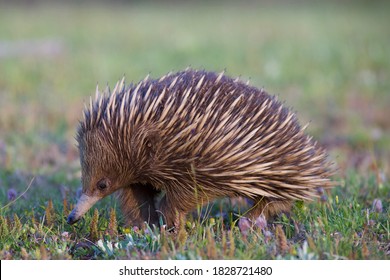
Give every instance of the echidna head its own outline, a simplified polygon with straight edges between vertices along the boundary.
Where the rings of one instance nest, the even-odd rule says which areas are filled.
[[[128,184],[132,177],[131,172],[123,172],[121,164],[112,142],[108,140],[107,136],[102,130],[96,129],[97,130],[88,131],[84,133],[79,133],[77,140],[79,147],[82,178],[82,194],[73,210],[68,217],[67,223],[72,224],[78,221],[96,202]]]

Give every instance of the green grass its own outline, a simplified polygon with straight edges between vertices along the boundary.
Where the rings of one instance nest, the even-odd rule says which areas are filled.
[[[4,6],[0,12],[0,259],[119,259],[124,258],[147,259],[370,259],[390,259],[390,150],[390,120],[388,110],[390,103],[390,58],[388,50],[390,35],[389,5],[383,2],[353,5],[347,4],[302,3],[297,5],[275,4],[219,5],[174,5],[154,6],[149,4],[126,6]],[[94,210],[89,211],[83,220],[74,226],[66,225],[66,216],[76,200],[76,191],[80,186],[80,167],[73,137],[84,101],[94,92],[97,81],[103,88],[107,82],[112,85],[125,74],[127,81],[137,81],[149,73],[154,77],[189,66],[218,71],[225,69],[229,75],[250,78],[251,83],[277,95],[296,111],[302,123],[312,121],[307,131],[327,148],[339,167],[336,179],[341,183],[319,200],[309,204],[296,203],[290,215],[281,215],[262,229],[252,227],[246,231],[238,226],[237,215],[244,206],[227,200],[218,201],[189,215],[184,227],[175,236],[157,228],[143,230],[125,227],[115,197],[109,197],[98,203],[98,219],[93,220]],[[16,201],[9,201],[9,194],[20,196],[30,184],[28,191]],[[116,209],[117,227],[110,217],[110,208]],[[372,206],[375,200],[381,200],[382,208],[379,212]],[[27,44],[35,53],[31,54],[25,49],[16,49]],[[42,46],[47,43],[52,44],[48,51]]]

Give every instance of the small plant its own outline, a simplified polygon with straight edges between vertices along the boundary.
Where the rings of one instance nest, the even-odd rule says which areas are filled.
[[[288,247],[287,240],[286,236],[281,225],[277,225],[276,228],[275,232],[276,238],[276,244],[278,252],[283,255],[288,251]]]
[[[179,247],[183,247],[185,244],[188,235],[186,230],[185,227],[186,226],[185,219],[181,218],[180,222],[180,226],[177,235],[177,244]]]
[[[233,230],[230,230],[228,233],[229,247],[228,252],[228,256],[229,258],[233,258],[235,253],[235,242],[233,232]]]
[[[110,213],[108,228],[108,235],[112,238],[117,238],[118,232],[118,228],[116,216],[116,212],[114,208],[111,208]]]
[[[22,225],[20,220],[17,214],[15,212],[13,217],[14,217],[13,227],[13,231],[19,234],[22,229]]]
[[[52,200],[49,200],[45,210],[45,223],[48,227],[49,226],[53,225],[54,219],[54,210]]]
[[[92,219],[90,225],[90,238],[92,241],[96,241],[100,239],[100,235],[98,230],[98,226],[99,214],[97,207],[96,209],[95,207]]]
[[[4,237],[8,235],[9,233],[9,229],[7,220],[4,216],[0,216],[0,237]]]
[[[69,214],[68,203],[66,198],[64,198],[63,201],[63,217],[67,217]]]
[[[210,227],[207,227],[206,230],[207,249],[207,255],[208,259],[216,259],[217,257],[216,246],[215,242],[215,238],[212,233]]]

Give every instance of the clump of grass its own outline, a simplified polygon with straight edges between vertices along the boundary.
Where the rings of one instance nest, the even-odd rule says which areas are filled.
[[[184,246],[188,236],[185,226],[186,228],[186,223],[184,218],[182,216],[180,219],[180,226],[177,233],[177,246],[181,247]]]
[[[207,258],[210,259],[215,259],[217,258],[217,254],[215,241],[215,237],[214,237],[210,228],[211,227],[207,227],[206,230],[207,249]]]
[[[110,209],[109,220],[108,227],[107,231],[109,236],[112,238],[117,238],[118,232],[118,228],[116,216],[116,210],[113,208]]]
[[[226,256],[228,255],[227,252],[228,252],[227,249],[228,248],[227,245],[227,233],[223,231],[221,237],[221,248],[224,256],[225,254]]]
[[[288,245],[286,236],[281,225],[277,225],[275,230],[276,240],[277,251],[283,255],[287,252],[289,248]]]
[[[166,233],[165,227],[161,227],[160,230],[160,254],[162,258],[167,258],[169,255],[169,248],[167,232]]]
[[[17,214],[15,213],[14,212],[13,218],[14,222],[13,220],[13,231],[17,233],[20,233],[22,229],[22,225],[20,220]]]
[[[48,256],[46,247],[42,244],[41,244],[39,248],[39,257],[41,260],[45,260],[49,259]]]
[[[370,254],[369,250],[365,241],[363,241],[362,244],[362,256],[364,259],[368,259],[370,255]]]
[[[309,248],[313,251],[316,251],[317,249],[312,237],[311,236],[307,236],[307,239],[306,239],[308,243]]]
[[[9,228],[8,223],[6,217],[2,216],[0,216],[0,237],[4,237],[8,235],[9,233]]]
[[[31,224],[33,228],[36,228],[37,222],[36,221],[34,212],[32,212],[31,215]]]
[[[90,238],[92,241],[96,241],[100,239],[100,234],[98,228],[99,212],[97,208],[95,208],[94,211],[92,219],[90,225]]]
[[[235,242],[233,232],[233,230],[230,230],[228,233],[229,246],[228,247],[228,254],[227,254],[229,258],[233,258],[234,257],[236,248],[235,247]]]
[[[20,253],[21,257],[23,260],[27,260],[31,258],[30,257],[27,251],[24,247],[22,247]]]
[[[66,197],[63,199],[63,217],[67,217],[68,216],[70,211],[69,211],[68,207],[68,203]]]
[[[45,209],[45,224],[48,226],[52,226],[54,222],[54,214],[55,216],[52,200],[49,200],[47,205]]]

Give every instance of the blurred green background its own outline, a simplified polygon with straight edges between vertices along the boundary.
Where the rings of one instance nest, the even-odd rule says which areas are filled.
[[[58,170],[71,166],[78,170],[78,156],[73,139],[84,101],[94,92],[97,83],[104,88],[107,83],[112,86],[125,74],[127,81],[137,82],[149,73],[155,78],[170,71],[176,71],[189,67],[218,71],[226,69],[228,75],[250,79],[251,84],[265,89],[272,94],[276,94],[297,112],[302,124],[312,121],[307,131],[329,149],[339,166],[342,176],[349,169],[370,173],[373,169],[381,179],[389,175],[390,107],[390,29],[389,4],[385,1],[337,1],[333,2],[315,1],[163,1],[111,2],[73,1],[67,2],[37,1],[0,2],[0,163],[3,170],[21,170],[34,173],[54,173]]]

